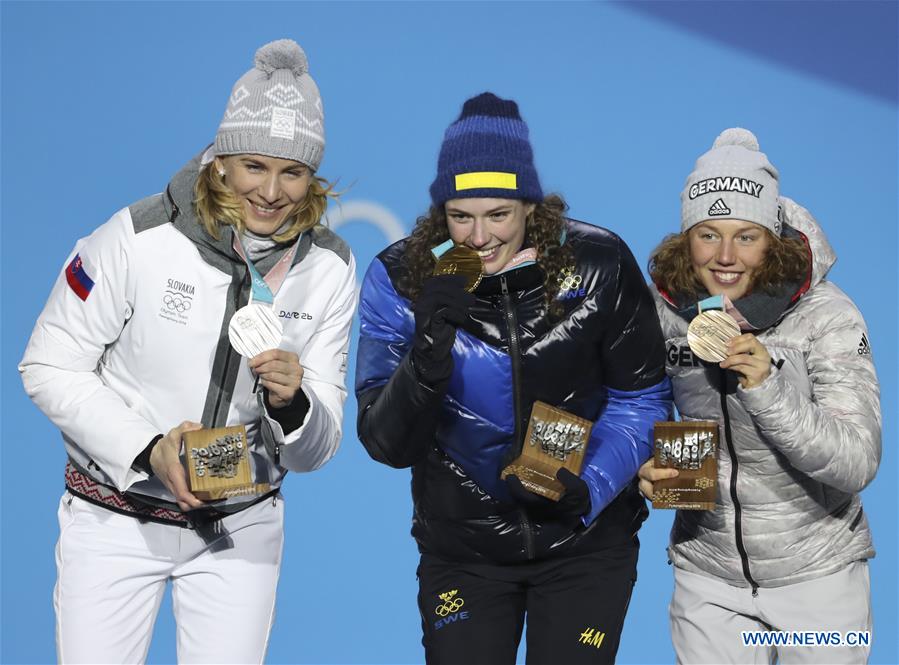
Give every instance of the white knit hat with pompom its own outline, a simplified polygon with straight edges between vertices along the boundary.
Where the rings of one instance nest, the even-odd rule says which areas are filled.
[[[308,72],[308,62],[303,50],[294,40],[282,39],[264,45],[256,52],[254,68],[243,75],[234,86],[222,121],[217,132],[214,145],[216,155],[257,154],[293,160],[305,164],[315,171],[321,163],[325,143],[323,109],[318,87]]]
[[[758,141],[753,133],[743,128],[730,128],[721,133],[715,141],[712,148],[698,159],[693,172],[688,176],[685,187],[681,195],[682,207],[682,232],[685,232],[697,224],[712,219],[734,219],[756,223],[779,235],[783,232],[778,205],[778,171],[760,150]]]

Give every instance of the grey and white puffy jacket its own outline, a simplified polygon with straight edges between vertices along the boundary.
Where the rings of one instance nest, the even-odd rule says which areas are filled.
[[[859,493],[873,478],[881,458],[881,419],[878,384],[864,319],[849,297],[824,277],[837,258],[811,213],[789,199],[780,198],[785,223],[806,236],[814,261],[809,289],[772,326],[756,334],[777,365],[765,381],[747,391],[737,385],[736,375],[693,357],[686,343],[687,321],[657,289],[653,289],[667,347],[667,371],[672,380],[675,402],[682,419],[712,419],[720,423],[721,443],[718,453],[718,495],[715,511],[677,511],[668,552],[673,564],[688,571],[715,576],[730,584],[745,587],[778,587],[828,575],[855,561],[875,556],[872,541]]]

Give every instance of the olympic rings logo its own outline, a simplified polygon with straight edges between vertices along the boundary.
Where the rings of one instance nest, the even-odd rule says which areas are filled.
[[[582,283],[582,276],[573,273],[573,268],[563,268],[561,272],[562,274],[556,279],[560,284],[560,291],[566,291],[575,289]]]
[[[464,600],[461,598],[457,598],[446,602],[435,609],[435,613],[439,616],[444,617],[449,614],[457,612],[464,604]]]
[[[177,293],[166,292],[163,298],[164,305],[170,310],[181,313],[191,309],[192,304],[189,298]]]

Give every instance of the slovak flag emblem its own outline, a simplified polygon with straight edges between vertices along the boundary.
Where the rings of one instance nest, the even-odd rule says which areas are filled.
[[[66,279],[69,286],[82,301],[86,301],[94,285],[94,282],[85,271],[80,255],[76,255],[67,267],[65,271]]]

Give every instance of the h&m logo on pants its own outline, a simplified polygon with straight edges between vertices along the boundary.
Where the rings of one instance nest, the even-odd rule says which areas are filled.
[[[586,645],[600,648],[606,634],[598,629],[595,629],[591,627],[587,627],[580,635],[579,642]]]

